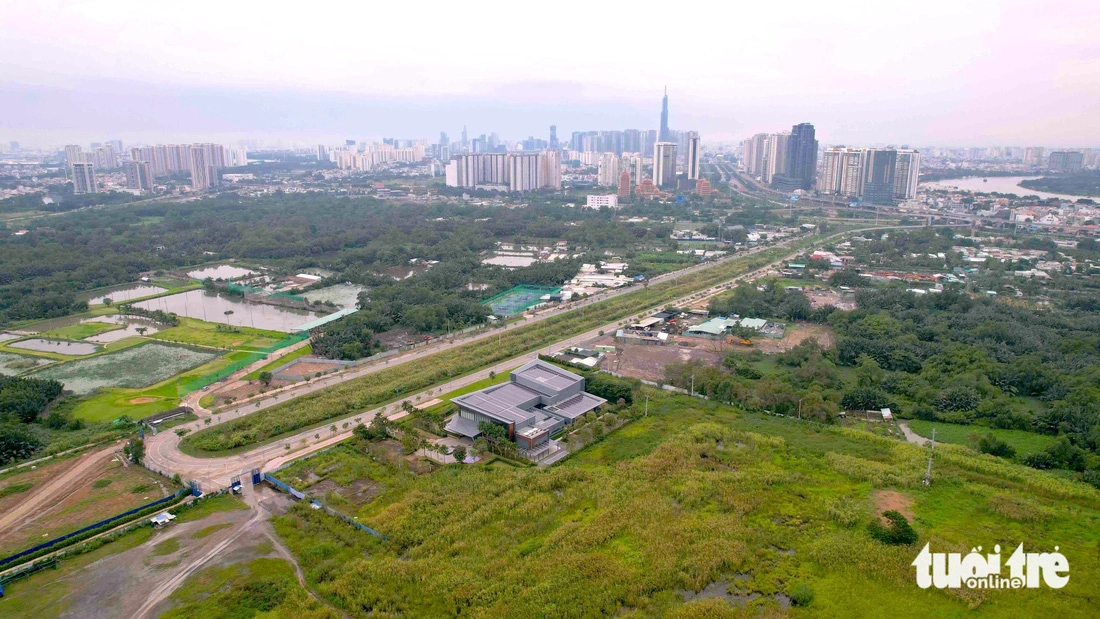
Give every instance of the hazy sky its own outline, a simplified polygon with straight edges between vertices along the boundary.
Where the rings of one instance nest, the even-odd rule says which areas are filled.
[[[737,140],[756,132],[782,130],[797,122],[814,122],[822,142],[855,144],[1100,146],[1100,1],[998,2],[975,0],[888,2],[515,2],[247,2],[231,0],[61,2],[0,0],[0,139],[42,146],[120,138],[128,142],[255,138],[333,142],[347,138],[436,137],[444,129],[455,140],[465,122],[472,136],[496,131],[504,138],[547,137],[548,125],[557,124],[560,138],[575,130],[657,128],[663,86],[670,88],[670,126],[701,131],[705,140]]]

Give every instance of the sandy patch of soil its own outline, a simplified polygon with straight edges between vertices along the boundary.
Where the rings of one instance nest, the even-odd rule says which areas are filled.
[[[913,499],[908,496],[892,490],[876,490],[873,495],[873,499],[876,507],[876,512],[884,524],[891,524],[882,515],[887,511],[898,511],[912,522],[914,515],[912,507]]]

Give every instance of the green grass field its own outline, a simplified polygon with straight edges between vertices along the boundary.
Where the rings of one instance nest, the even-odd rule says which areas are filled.
[[[205,569],[188,578],[170,598],[176,605],[161,615],[161,619],[204,617],[208,618],[281,617],[307,617],[321,619],[340,617],[337,613],[312,599],[298,583],[292,566],[282,559],[260,558],[244,563]]]
[[[943,617],[1096,616],[1100,594],[1092,584],[1100,573],[1095,557],[1100,537],[1100,491],[950,444],[938,448],[931,487],[922,485],[926,448],[854,430],[740,411],[732,407],[652,390],[649,414],[551,468],[445,467],[387,491],[350,514],[390,538],[382,543],[300,503],[274,524],[302,564],[311,587],[339,607],[377,614],[448,617],[458,610],[474,616],[557,616],[706,617],[776,616],[780,611],[779,597],[803,582],[816,593],[806,616],[856,616]],[[935,551],[1024,544],[1037,553],[1059,546],[1070,562],[1073,577],[1065,589],[1005,592],[920,590],[910,564],[927,541]],[[892,491],[912,519],[920,540],[912,546],[886,546],[872,539],[866,527],[888,504],[879,490]],[[741,596],[756,594],[742,613],[721,598],[685,603],[683,595],[718,582]],[[320,456],[297,462],[298,470],[326,474],[333,460]],[[356,457],[373,462],[365,452],[343,454],[340,466],[350,470]]]
[[[1016,450],[1018,457],[1042,451],[1055,442],[1058,437],[1017,430],[1011,430],[992,428],[982,426],[954,424],[913,419],[907,422],[911,430],[924,437],[931,438],[933,428],[936,428],[936,441],[965,445],[969,444],[969,435],[974,434],[984,436],[990,433],[1012,446]]]
[[[49,331],[41,335],[41,337],[66,339],[75,340],[80,340],[93,335],[123,328],[122,325],[100,322],[87,322],[70,325]]]
[[[217,331],[218,324],[180,316],[181,326],[166,329],[150,336],[156,339],[202,346],[226,349],[261,349],[270,347],[286,337],[286,333],[245,327],[235,327],[236,332]]]

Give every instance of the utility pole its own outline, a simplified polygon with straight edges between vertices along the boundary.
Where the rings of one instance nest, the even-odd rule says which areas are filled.
[[[930,487],[931,479],[931,474],[932,462],[935,444],[935,428],[933,428],[932,436],[931,441],[931,447],[929,455],[928,464],[926,474],[923,480],[923,484]]]
[[[800,398],[798,404],[798,418],[801,419],[801,412],[802,402],[804,398]]]
[[[691,389],[690,394],[693,398],[694,394],[694,374],[692,374],[691,377]]]
[[[648,417],[648,401],[649,399],[648,394],[646,396],[644,417]]]

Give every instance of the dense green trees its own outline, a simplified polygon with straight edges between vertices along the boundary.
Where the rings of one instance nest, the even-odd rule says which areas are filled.
[[[319,327],[311,334],[312,350],[313,354],[332,359],[355,360],[369,355],[382,347],[375,335],[376,329],[381,330],[373,312],[359,312]]]
[[[41,414],[45,411],[51,402],[61,395],[63,386],[58,380],[43,380],[31,378],[9,377],[0,376],[0,421],[20,421],[24,423],[30,423],[38,419]]]
[[[30,428],[20,424],[2,423],[0,427],[0,465],[13,461],[28,458],[43,446],[45,442]]]
[[[775,280],[768,280],[761,287],[754,284],[744,283],[735,288],[732,293],[715,297],[710,303],[708,308],[711,314],[725,316],[734,314],[746,317],[775,318],[794,320],[824,320],[833,308],[825,308],[815,311],[804,293],[796,290],[788,290],[776,284]]]

